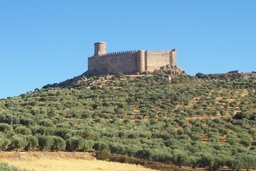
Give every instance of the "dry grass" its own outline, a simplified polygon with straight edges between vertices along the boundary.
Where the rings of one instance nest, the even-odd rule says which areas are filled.
[[[153,169],[146,168],[142,166],[138,165],[127,164],[97,160],[91,156],[87,153],[61,152],[17,152],[19,153],[13,152],[0,152],[0,162],[6,162],[11,165],[13,165],[19,168],[24,169],[24,168],[37,171],[104,171],[130,171],[134,170],[139,171],[153,171]]]

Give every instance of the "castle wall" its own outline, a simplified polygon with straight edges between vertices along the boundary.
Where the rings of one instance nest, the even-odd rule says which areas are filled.
[[[114,74],[118,73],[133,74],[137,72],[138,72],[138,52],[136,51],[129,51],[127,52],[123,52],[111,53],[101,56],[95,56],[88,58],[88,70],[91,71],[96,72],[94,73],[100,75],[109,74]]]
[[[155,71],[153,70],[158,69],[162,66],[166,66],[164,65],[170,64],[171,60],[171,56],[170,51],[147,51],[145,52],[146,60],[146,70],[149,71]]]
[[[106,53],[106,42],[96,42],[94,45],[94,56],[88,58],[88,69],[92,74],[96,75],[115,74],[120,73],[129,74],[142,73],[145,71],[149,71],[151,72],[163,66],[169,65],[172,66],[177,66],[176,55],[176,50],[168,51],[146,51],[142,50],[136,51],[129,51],[109,53]]]

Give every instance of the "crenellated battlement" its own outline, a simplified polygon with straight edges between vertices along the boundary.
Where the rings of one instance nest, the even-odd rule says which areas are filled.
[[[169,53],[171,51],[167,50],[159,50],[161,51],[153,50],[149,50],[151,51],[147,50],[146,52],[151,53]]]
[[[139,51],[137,50],[129,50],[131,51],[126,51],[112,52],[104,54],[96,55],[93,56],[100,57],[109,56],[116,55],[127,54],[132,53],[136,53]]]

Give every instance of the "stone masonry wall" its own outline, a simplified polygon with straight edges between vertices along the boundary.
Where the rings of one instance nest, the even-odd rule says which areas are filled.
[[[158,69],[162,66],[164,66],[168,64],[170,64],[171,60],[170,53],[170,51],[147,51],[145,52],[146,60],[146,70],[149,71],[154,71],[154,69]]]
[[[96,74],[104,75],[105,74],[114,74],[118,73],[133,74],[137,72],[138,72],[138,62],[137,51],[130,51],[126,52],[122,52],[106,54],[107,55],[89,57],[88,60],[88,70],[96,72]]]

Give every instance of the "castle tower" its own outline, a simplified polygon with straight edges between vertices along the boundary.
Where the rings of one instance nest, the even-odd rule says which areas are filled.
[[[138,72],[141,73],[145,71],[146,70],[145,67],[145,51],[144,50],[140,50],[137,52],[138,56],[137,62],[138,68]]]
[[[171,56],[170,65],[173,66],[177,66],[177,62],[176,53],[176,49],[173,49],[171,52]]]
[[[107,54],[106,53],[106,43],[104,42],[95,42],[94,45],[94,56],[99,55]]]

